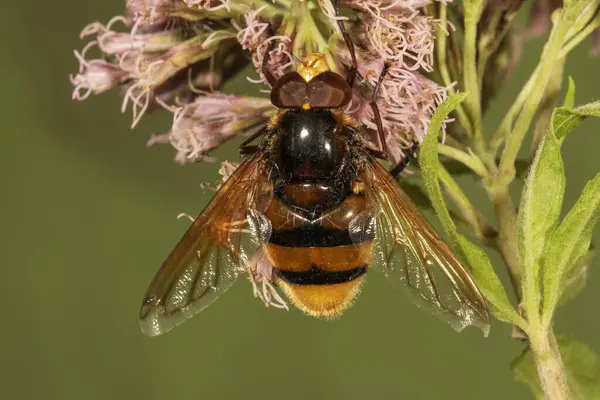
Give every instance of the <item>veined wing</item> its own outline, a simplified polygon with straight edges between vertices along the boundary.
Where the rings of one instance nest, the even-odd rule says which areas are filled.
[[[270,234],[270,223],[262,214],[272,196],[272,189],[267,176],[263,153],[257,152],[243,163],[222,186],[215,196],[188,230],[164,263],[149,286],[140,310],[141,329],[146,335],[155,336],[168,331],[205,308],[230,287],[240,273],[247,265],[249,257]]]
[[[381,267],[389,279],[400,282],[408,289],[409,297],[418,304],[449,323],[455,330],[460,331],[469,325],[476,325],[486,333],[489,329],[489,316],[485,300],[467,270],[431,226],[417,207],[401,189],[391,175],[376,160],[368,160],[360,176],[365,186],[364,190],[367,202],[366,211],[360,214],[351,224],[351,236],[362,237],[369,233],[375,236],[372,265]]]

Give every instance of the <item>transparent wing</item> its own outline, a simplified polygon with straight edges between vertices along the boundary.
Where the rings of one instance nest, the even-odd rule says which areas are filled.
[[[366,235],[374,236],[372,265],[382,268],[388,278],[393,281],[402,283],[408,290],[409,296],[413,301],[449,323],[455,330],[460,331],[469,325],[479,326],[486,333],[489,329],[489,316],[485,300],[466,269],[434,230],[411,200],[400,188],[397,183],[379,163],[373,160],[366,165],[360,176],[365,185],[366,209],[351,222],[351,237],[357,237],[357,241]]]
[[[140,316],[141,329],[146,335],[155,336],[168,331],[205,308],[230,287],[240,273],[246,267],[249,257],[270,235],[271,227],[269,222],[262,213],[270,199],[272,190],[265,171],[265,165],[261,153],[256,153],[242,164],[223,185],[208,205],[194,222],[168,257],[150,284],[141,307]]]

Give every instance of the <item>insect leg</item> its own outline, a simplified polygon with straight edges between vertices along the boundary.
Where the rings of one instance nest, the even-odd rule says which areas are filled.
[[[419,143],[415,142],[412,147],[408,150],[403,159],[395,166],[389,171],[391,175],[395,178],[399,175],[410,162],[413,159],[417,149],[419,145]]]
[[[373,110],[375,123],[377,127],[378,138],[380,143],[380,154],[376,157],[383,159],[387,159],[388,155],[388,151],[387,144],[385,139],[383,126],[381,117],[376,100],[379,89],[384,78],[387,73],[389,66],[386,62],[384,65],[378,80],[375,86],[371,100],[369,104]]]
[[[259,146],[255,145],[250,145],[246,146],[240,147],[239,151],[240,155],[245,156],[253,154],[259,149]]]
[[[248,155],[253,153],[258,150],[259,146],[253,145],[249,145],[249,142],[250,143],[256,139],[261,136],[267,131],[267,127],[265,126],[253,134],[249,137],[240,145],[239,150],[240,154],[243,155]]]
[[[333,0],[332,2],[335,12],[337,18],[338,16],[338,23],[345,42],[348,48],[351,58],[352,64],[349,69],[348,74],[347,81],[350,87],[352,87],[356,77],[357,71],[357,63],[354,45],[345,27],[344,21],[341,18],[341,14],[340,9],[339,0]]]

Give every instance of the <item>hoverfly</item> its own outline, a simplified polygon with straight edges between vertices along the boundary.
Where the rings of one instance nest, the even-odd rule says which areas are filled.
[[[249,261],[250,255],[260,249],[273,267],[277,282],[296,306],[310,316],[338,316],[351,305],[371,266],[381,268],[390,279],[403,283],[418,303],[449,322],[457,331],[470,324],[488,327],[489,317],[485,301],[466,269],[433,229],[410,199],[399,187],[394,177],[400,173],[416,150],[416,145],[403,161],[388,172],[377,160],[386,160],[388,154],[380,115],[374,98],[386,72],[382,71],[371,102],[378,133],[379,149],[375,150],[368,142],[360,124],[342,111],[350,101],[357,70],[354,46],[340,18],[339,25],[353,61],[346,78],[329,70],[322,54],[314,53],[303,60],[296,70],[275,79],[267,67],[269,51],[265,53],[261,70],[271,87],[270,102],[280,110],[268,125],[243,143],[239,151],[248,157],[228,179],[178,243],[150,284],[140,311],[142,331],[150,336],[162,334],[199,312],[230,287]],[[260,137],[260,145],[250,144]],[[339,17],[339,4],[333,2]]]

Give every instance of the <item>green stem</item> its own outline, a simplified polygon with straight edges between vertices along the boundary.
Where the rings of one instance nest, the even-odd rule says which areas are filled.
[[[298,28],[297,35],[297,40],[294,41],[294,53],[295,55],[304,57],[316,51],[320,52],[324,54],[328,65],[334,72],[337,68],[337,64],[332,54],[328,50],[329,48],[328,43],[316,24],[311,9],[311,3],[307,2],[301,2],[296,4],[297,10],[295,14]],[[306,54],[303,53],[306,48]]]
[[[447,10],[447,6],[444,2],[439,4],[440,10],[439,18],[440,22],[437,28],[436,40],[437,58],[437,70],[439,71],[442,81],[443,86],[448,87],[448,93],[451,97],[456,94],[455,88],[451,86],[453,82],[448,68],[447,49],[447,35],[448,29]],[[464,128],[468,136],[472,138],[472,127],[463,107],[460,103],[455,110],[459,124]]]
[[[490,150],[495,156],[502,144],[510,134],[513,123],[516,117],[518,116],[527,100],[530,93],[531,93],[533,86],[536,81],[539,68],[537,66],[524,86],[504,117],[490,142]]]
[[[560,57],[564,57],[591,34],[600,26],[600,9],[596,14],[594,18],[579,32],[573,36],[561,50]]]
[[[566,375],[564,371],[564,366],[555,337],[551,330],[539,329],[535,326],[530,325],[528,335],[533,356],[536,365],[541,384],[547,400],[566,400],[571,399],[571,394],[569,389]]]
[[[469,154],[458,149],[444,144],[438,144],[438,152],[441,154],[454,159],[460,162],[469,168],[478,175],[484,179],[488,179],[488,172],[485,166],[481,160],[476,156]]]
[[[475,236],[484,243],[490,245],[496,235],[495,231],[482,214],[476,209],[473,206],[463,191],[447,170],[440,164],[438,171],[438,177],[451,201],[456,205]]]
[[[479,0],[465,0],[464,9],[464,19],[465,31],[464,44],[463,67],[463,82],[465,89],[469,94],[464,103],[470,117],[472,124],[473,143],[476,154],[483,156],[485,152],[485,145],[483,139],[483,128],[481,112],[481,103],[479,82],[477,74],[477,25],[483,9],[483,1]]]
[[[557,102],[558,97],[562,84],[564,65],[565,58],[561,58],[557,63],[551,77],[544,97],[542,101],[535,126],[532,142],[531,157],[533,159],[540,143],[547,131],[550,124],[550,120]]]
[[[499,169],[501,183],[508,184],[513,180],[515,173],[514,163],[524,137],[527,132],[544,94],[559,55],[560,50],[565,40],[569,28],[568,24],[563,23],[559,20],[552,31],[549,39],[544,49],[535,75],[535,79],[526,101],[512,131],[511,135],[507,138],[506,145],[502,154]]]
[[[540,65],[538,65],[506,114],[494,135],[490,143],[490,151],[495,155],[502,144],[510,134],[514,120],[519,114],[528,100],[529,102],[529,97],[538,79]],[[558,55],[558,60],[564,64],[566,56],[579,44],[591,34],[596,28],[600,27],[600,13],[599,11],[587,26],[568,40],[567,44],[562,47]]]
[[[522,297],[521,282],[521,274],[520,267],[517,255],[517,216],[509,191],[508,185],[499,183],[495,183],[490,187],[488,187],[488,193],[494,208],[496,218],[498,222],[498,236],[495,242],[495,247],[500,253],[508,269],[512,285],[519,303]]]

